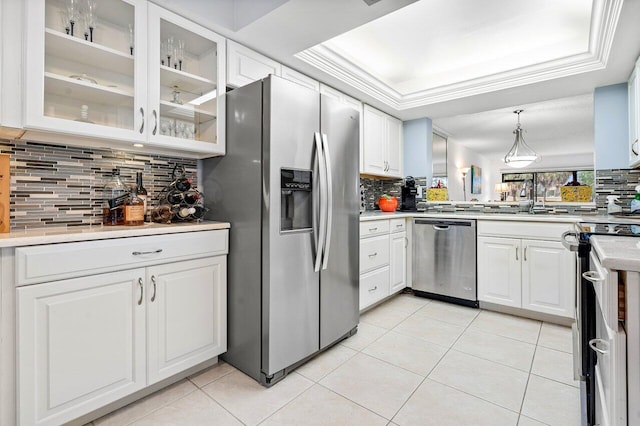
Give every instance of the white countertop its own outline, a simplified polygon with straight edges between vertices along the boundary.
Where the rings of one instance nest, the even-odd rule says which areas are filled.
[[[469,212],[394,212],[369,211],[359,216],[361,221],[367,221],[380,219],[421,217],[430,218],[445,218],[449,217],[453,218],[466,219],[509,221],[551,222],[560,223],[573,223],[583,221],[594,221],[597,216],[562,215],[558,214],[540,214],[518,213],[491,213]]]
[[[224,229],[230,228],[230,224],[226,222],[203,221],[199,223],[176,223],[168,224],[146,223],[141,226],[95,226],[78,228],[74,227],[51,227],[0,234],[0,248],[46,244],[72,242],[142,236],[178,233]]]
[[[590,238],[592,249],[595,250],[603,266],[610,269],[633,271],[640,271],[640,238],[602,235],[595,235]]]

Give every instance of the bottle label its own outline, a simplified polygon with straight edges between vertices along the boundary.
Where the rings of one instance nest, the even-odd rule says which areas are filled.
[[[128,192],[124,194],[119,196],[108,200],[109,208],[113,209],[124,204],[125,201],[129,196]]]
[[[125,206],[125,222],[136,221],[144,221],[144,207],[143,203],[138,205],[129,205]]]

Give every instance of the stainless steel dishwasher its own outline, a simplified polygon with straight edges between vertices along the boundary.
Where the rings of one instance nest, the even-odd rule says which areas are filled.
[[[462,220],[413,218],[413,289],[415,294],[474,307],[478,307],[476,275],[476,220]]]

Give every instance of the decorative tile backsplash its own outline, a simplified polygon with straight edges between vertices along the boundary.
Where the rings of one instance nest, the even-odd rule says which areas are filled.
[[[171,180],[171,173],[175,163],[184,164],[188,175],[196,180],[197,174],[197,160],[154,155],[139,154],[108,150],[38,143],[19,140],[0,140],[0,153],[11,155],[11,230],[14,231],[51,226],[84,226],[100,224],[102,219],[102,189],[110,177],[112,168],[120,168],[121,178],[126,185],[134,183],[136,172],[143,172],[143,184],[149,193],[150,204],[155,205],[157,195]]]
[[[623,208],[623,212],[629,212],[631,200],[635,197],[635,187],[640,184],[640,169],[608,169],[606,170],[596,170],[596,185],[595,189],[596,197],[595,196],[598,213],[605,214],[607,210],[607,201],[606,196],[611,195],[616,195],[620,197],[618,203]]]

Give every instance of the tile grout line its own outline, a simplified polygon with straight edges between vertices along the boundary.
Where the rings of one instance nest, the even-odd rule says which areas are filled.
[[[520,419],[522,416],[522,411],[527,394],[529,389],[528,387],[530,380],[533,366],[535,362],[535,358],[538,348],[538,344],[540,340],[540,336],[542,331],[542,326],[543,322],[541,321],[539,330],[538,331],[533,355],[529,369],[528,375],[527,377],[527,381],[525,385],[525,391],[521,402],[519,411],[518,416],[518,424],[520,423]],[[534,420],[538,420],[535,417]]]
[[[132,424],[143,419],[164,408],[171,404],[188,396],[201,389],[194,385],[195,389],[180,397],[177,397],[160,406],[146,414],[140,417],[138,417],[126,423],[125,422],[125,426],[131,425]],[[133,402],[129,405],[133,404],[137,404],[141,399]],[[158,392],[167,388],[164,388],[157,391]],[[152,393],[148,396],[153,395]],[[189,380],[185,378],[185,380]],[[175,382],[178,383],[180,382]]]

